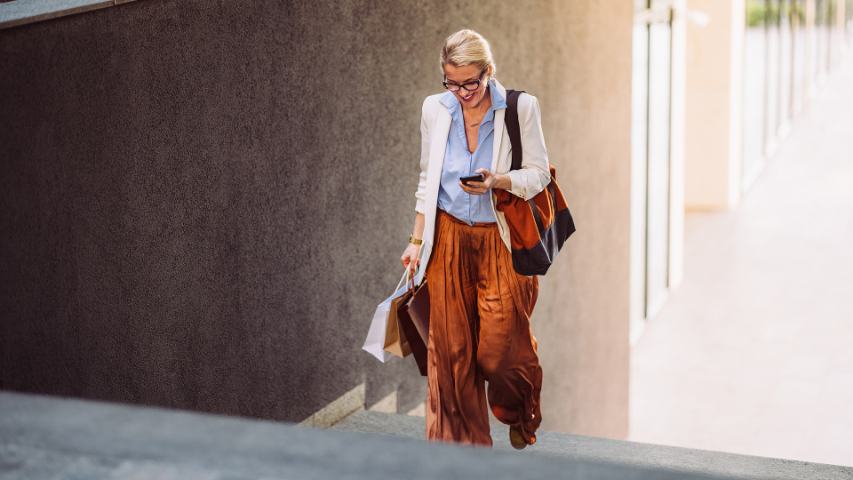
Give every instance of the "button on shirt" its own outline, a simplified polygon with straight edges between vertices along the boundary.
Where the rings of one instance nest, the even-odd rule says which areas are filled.
[[[494,117],[497,109],[506,108],[505,97],[499,93],[495,87],[494,80],[490,79],[488,85],[492,104],[484,116],[479,127],[477,145],[474,153],[469,153],[465,130],[462,106],[454,93],[447,91],[440,99],[440,103],[448,109],[452,119],[450,127],[443,165],[438,200],[438,207],[464,222],[471,224],[478,222],[487,223],[496,221],[491,202],[491,191],[481,195],[471,194],[464,191],[459,184],[459,177],[473,175],[478,168],[491,169],[493,146]]]

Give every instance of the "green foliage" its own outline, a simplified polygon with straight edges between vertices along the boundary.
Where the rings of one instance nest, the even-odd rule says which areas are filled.
[[[790,6],[789,12],[790,16],[791,22],[795,22],[800,25],[804,25],[806,20],[804,2],[801,0],[795,0]]]
[[[746,24],[750,28],[760,27],[766,25],[776,25],[784,21],[796,22],[802,25],[805,21],[805,2],[801,0],[778,1],[760,0],[747,0],[746,5]],[[852,4],[853,0],[844,0]]]
[[[780,11],[778,2],[770,2],[766,0],[747,0],[746,7],[746,22],[748,27],[758,27],[767,24],[777,24],[780,20]]]
[[[751,28],[761,26],[764,24],[767,10],[765,1],[752,0],[748,0],[746,4],[746,20],[747,26]]]

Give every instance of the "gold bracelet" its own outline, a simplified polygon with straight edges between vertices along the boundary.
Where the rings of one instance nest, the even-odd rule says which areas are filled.
[[[423,240],[418,238],[416,238],[412,235],[410,235],[409,239],[409,243],[412,244],[417,245],[421,245],[423,242]]]

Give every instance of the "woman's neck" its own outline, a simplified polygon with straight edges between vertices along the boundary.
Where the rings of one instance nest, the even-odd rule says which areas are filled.
[[[490,107],[492,103],[491,98],[490,86],[487,85],[485,90],[483,99],[477,107],[470,107],[467,109],[462,105],[463,114],[470,116],[477,117],[481,117]]]

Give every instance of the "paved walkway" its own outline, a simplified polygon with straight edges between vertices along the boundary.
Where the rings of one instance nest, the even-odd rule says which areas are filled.
[[[853,54],[848,54],[844,65],[831,75],[808,111],[795,122],[792,131],[735,212],[688,215],[684,281],[671,295],[659,317],[651,321],[632,352],[631,419],[630,440],[853,466]]]

